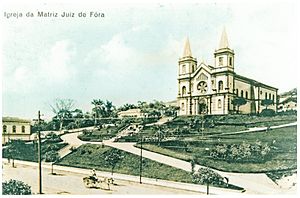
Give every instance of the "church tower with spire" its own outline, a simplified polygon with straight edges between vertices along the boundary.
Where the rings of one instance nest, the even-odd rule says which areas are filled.
[[[190,44],[188,38],[186,38],[182,57],[180,59],[179,57],[178,66],[178,97],[180,102],[179,102],[182,109],[184,109],[184,113],[188,115],[192,114],[192,99],[191,101],[192,94],[193,84],[192,86],[191,77],[192,75],[195,71],[197,67],[197,60],[192,55]]]
[[[276,111],[277,91],[279,90],[276,88],[238,74],[234,71],[235,63],[234,61],[235,55],[234,51],[229,46],[228,38],[224,27],[218,48],[214,52],[214,63],[210,65],[201,60],[197,66],[197,60],[193,57],[190,44],[188,38],[186,40],[184,46],[183,55],[179,58],[178,65],[178,93],[177,97],[178,115],[221,115],[241,113],[247,114],[260,113],[265,109],[261,107],[262,100],[269,99],[274,101],[274,105],[267,107]],[[243,98],[246,104],[238,106],[233,102],[237,98]]]
[[[222,34],[218,49],[214,51],[216,52],[214,53],[215,61],[215,68],[221,71],[225,70],[229,70],[234,71],[234,51],[231,49],[229,47],[227,34],[225,29],[224,27]]]

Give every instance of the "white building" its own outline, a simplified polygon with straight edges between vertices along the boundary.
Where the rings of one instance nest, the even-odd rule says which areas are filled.
[[[184,48],[183,56],[179,59],[178,66],[178,89],[177,104],[180,108],[178,115],[218,114],[228,114],[236,112],[236,107],[231,102],[234,98],[239,97],[246,99],[247,103],[239,108],[240,112],[245,114],[252,113],[260,113],[265,107],[261,105],[261,101],[265,99],[271,99],[275,103],[267,108],[272,109],[276,111],[277,103],[277,88],[273,87],[243,76],[236,74],[234,70],[235,66],[235,52],[229,47],[227,35],[224,28],[219,46],[219,47],[214,53],[214,64],[210,65],[203,62],[203,61],[199,63],[192,55],[189,41],[187,38]]]
[[[23,119],[12,117],[2,117],[2,144],[8,143],[7,142],[11,139],[17,139],[26,140],[30,140],[31,132],[31,122],[32,121]]]
[[[135,108],[137,109],[131,109],[124,111],[118,112],[118,117],[120,118],[129,117],[142,118],[146,116],[146,114],[144,113],[142,113],[141,109]]]

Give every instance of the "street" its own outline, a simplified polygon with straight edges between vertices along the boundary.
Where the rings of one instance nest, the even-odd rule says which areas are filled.
[[[52,171],[47,168],[43,168],[43,183],[42,188],[44,194],[68,194],[77,195],[100,194],[198,194],[197,192],[185,190],[182,190],[171,188],[153,185],[144,184],[140,184],[136,182],[127,181],[115,179],[115,185],[111,185],[111,189],[110,191],[98,189],[89,189],[85,187],[83,183],[82,178],[88,176],[87,174],[77,173],[69,171],[59,170],[55,170],[56,175],[48,174]],[[34,194],[37,194],[38,190],[38,171],[36,166],[32,166],[24,164],[19,164],[16,161],[16,168],[12,168],[5,159],[2,163],[3,168],[2,177],[2,181],[6,181],[10,179],[20,180],[24,182],[32,187],[31,189]]]

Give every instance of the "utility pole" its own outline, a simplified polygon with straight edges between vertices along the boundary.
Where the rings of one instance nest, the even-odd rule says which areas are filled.
[[[41,158],[41,140],[40,129],[41,117],[40,119],[41,115],[39,110],[38,113],[38,119],[34,121],[37,121],[38,129],[38,164],[39,174],[38,178],[39,190],[39,194],[42,194],[42,173]]]
[[[141,143],[140,147],[141,145],[140,150],[140,184],[142,184],[142,147],[143,137],[141,133]]]

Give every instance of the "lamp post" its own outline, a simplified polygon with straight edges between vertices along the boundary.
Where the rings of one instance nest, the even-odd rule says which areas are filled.
[[[142,183],[142,151],[143,137],[141,133],[141,140],[140,145],[141,143],[140,148],[140,181],[139,181],[141,185]]]
[[[41,117],[40,119],[41,115],[39,110],[38,112],[38,119],[35,119],[36,122],[37,120],[38,128],[37,126],[38,138],[38,169],[39,173],[38,176],[38,181],[39,191],[38,189],[39,194],[42,194],[42,174],[41,157],[41,140],[40,127]]]
[[[42,175],[41,160],[41,142],[40,127],[40,111],[38,111],[38,155],[39,171],[39,194],[42,194]]]

